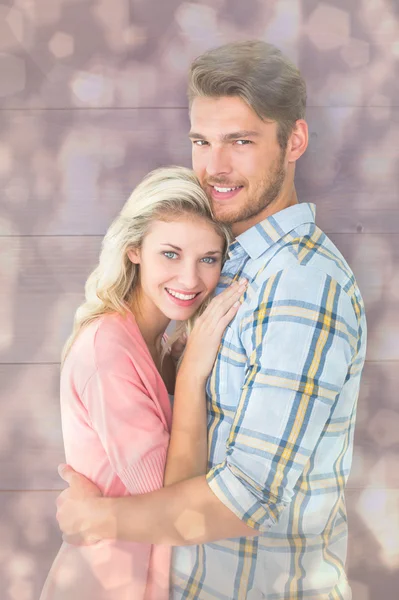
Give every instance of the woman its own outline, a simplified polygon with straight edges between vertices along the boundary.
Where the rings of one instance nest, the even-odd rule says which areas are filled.
[[[61,410],[66,459],[70,465],[96,483],[104,495],[117,496],[149,492],[176,481],[204,473],[207,459],[206,434],[205,381],[217,352],[223,331],[237,310],[244,287],[236,282],[210,302],[210,297],[217,284],[230,237],[229,229],[213,220],[209,202],[192,171],[182,168],[166,168],[151,172],[135,190],[105,236],[98,266],[89,277],[86,284],[86,300],[77,310],[72,334],[64,349],[61,379]],[[168,599],[170,551],[167,547],[101,540],[97,545],[82,547],[63,544],[46,580],[40,600],[164,600]],[[175,388],[175,364],[165,332],[171,320],[179,321],[190,335],[176,383],[173,425],[170,396]],[[186,394],[187,378],[198,382],[194,393]]]

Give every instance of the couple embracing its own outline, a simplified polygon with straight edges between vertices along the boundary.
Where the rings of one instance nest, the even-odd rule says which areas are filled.
[[[201,55],[191,66],[188,89],[191,130],[193,171],[176,166],[152,171],[136,188],[104,238],[99,264],[87,280],[85,302],[77,309],[72,335],[64,348],[61,378],[61,412],[67,464],[59,472],[70,486],[59,495],[57,518],[65,539],[43,589],[41,600],[196,600],[349,600],[352,596],[345,572],[347,523],[344,491],[351,464],[357,399],[366,346],[366,323],[362,298],[349,265],[327,236],[315,224],[315,205],[297,200],[294,184],[295,165],[308,146],[308,129],[305,121],[306,87],[300,72],[276,47],[259,41],[228,44]],[[178,324],[169,338],[165,333],[172,320]]]

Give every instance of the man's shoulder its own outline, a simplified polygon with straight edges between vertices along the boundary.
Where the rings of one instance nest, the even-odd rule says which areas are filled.
[[[344,256],[325,233],[314,224],[307,224],[297,228],[284,236],[272,256],[261,258],[257,261],[256,270],[253,274],[252,283],[247,295],[248,299],[244,310],[256,312],[261,305],[308,306],[323,308],[330,305],[332,294],[336,300],[335,310],[356,328],[364,315],[364,303],[354,275]]]
[[[302,278],[310,283],[315,282],[321,277],[329,277],[338,283],[342,288],[346,290],[357,286],[353,272],[345,258],[337,247],[332,241],[317,225],[311,223],[299,226],[282,237],[269,260],[264,261],[260,260],[257,266],[259,267],[255,277],[259,281],[264,281],[280,272],[285,273],[287,284],[291,278],[295,284]]]

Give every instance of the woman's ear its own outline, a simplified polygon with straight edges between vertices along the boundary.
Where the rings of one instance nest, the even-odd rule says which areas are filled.
[[[130,261],[134,264],[140,264],[141,260],[140,253],[140,249],[138,248],[130,248],[127,253],[127,255]]]

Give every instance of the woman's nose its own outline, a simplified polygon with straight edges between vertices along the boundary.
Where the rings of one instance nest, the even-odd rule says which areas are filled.
[[[183,266],[179,274],[178,280],[185,289],[190,290],[194,290],[198,286],[199,278],[198,272],[196,266],[189,264]]]

